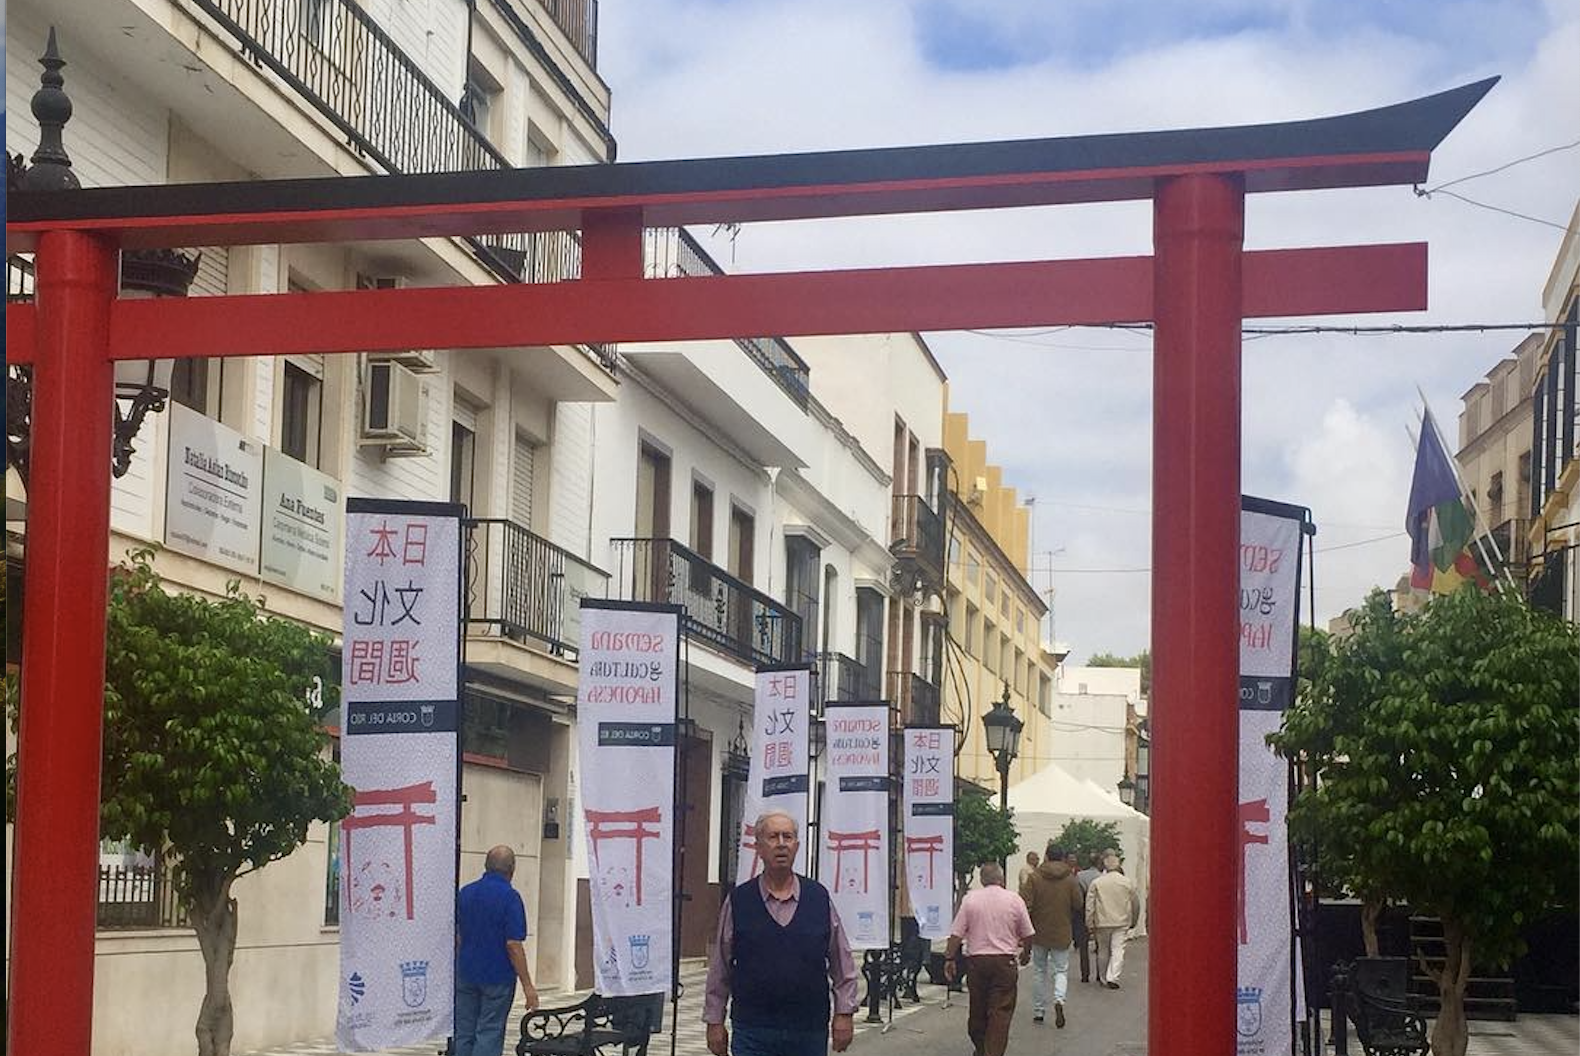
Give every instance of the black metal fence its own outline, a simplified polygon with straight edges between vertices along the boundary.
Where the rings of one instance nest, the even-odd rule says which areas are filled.
[[[578,653],[580,630],[580,603],[583,597],[605,597],[609,575],[512,521],[503,519],[473,519],[467,521],[467,623],[473,629],[482,629],[519,642],[533,640],[543,643],[550,653],[574,659]]]
[[[723,275],[724,271],[685,228],[655,229],[647,233],[647,268],[650,277],[702,277]],[[737,338],[735,342],[801,409],[806,409],[810,399],[809,368],[789,344],[779,337]]]
[[[826,652],[819,655],[819,667],[822,689],[822,699],[827,702],[844,702],[877,701],[881,699],[881,689],[876,673],[848,655],[836,652]]]
[[[243,57],[272,72],[312,105],[344,135],[349,145],[390,173],[458,172],[513,167],[506,159],[372,17],[352,0],[189,0],[238,40]],[[501,278],[514,282],[550,282],[577,278],[580,273],[580,243],[572,232],[519,232],[468,238],[482,261]],[[617,362],[613,346],[583,345],[611,371]],[[545,0],[549,11],[587,5]]]
[[[539,4],[550,16],[589,65],[596,68],[597,50],[598,0],[538,0]]]
[[[99,929],[114,930],[172,928],[189,926],[187,914],[177,895],[173,868],[167,865],[146,867],[101,865],[99,869],[99,885],[96,924]]]
[[[801,660],[802,622],[793,611],[674,540],[659,538],[622,538],[610,540],[616,556],[615,580],[621,599],[681,605],[688,632],[749,664],[792,663]]]

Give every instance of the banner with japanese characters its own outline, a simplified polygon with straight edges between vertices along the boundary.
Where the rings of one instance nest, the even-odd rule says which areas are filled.
[[[807,830],[809,778],[810,667],[760,668],[756,675],[753,719],[755,731],[740,839],[737,878],[739,884],[756,876],[761,868],[752,827],[759,816],[767,810],[782,810],[795,819],[802,840],[794,868],[804,875],[808,859]]]
[[[890,944],[889,891],[891,780],[889,758],[890,736],[890,708],[884,704],[830,704],[825,706],[826,766],[820,816],[819,878],[831,894],[853,949],[885,949]]]
[[[952,727],[929,726],[907,726],[904,731],[902,818],[903,858],[911,907],[922,939],[947,939],[953,911],[954,731]]]
[[[460,627],[461,507],[456,504],[347,499],[342,668],[342,778],[354,789],[352,812],[340,822],[340,989],[336,1036],[340,1051],[361,1052],[420,1044],[452,1030],[454,980]]]
[[[1241,512],[1239,712],[1239,884],[1237,904],[1238,977],[1236,1016],[1238,1056],[1282,1056],[1292,1051],[1294,1036],[1292,1020],[1298,1017],[1293,979],[1294,934],[1291,914],[1293,896],[1287,837],[1289,765],[1266,744],[1266,735],[1277,730],[1293,697],[1295,648],[1298,619],[1299,572],[1304,509],[1246,497]]]
[[[586,599],[582,607],[577,731],[582,819],[587,848],[597,993],[607,997],[667,992],[674,982],[674,895],[679,619],[679,608]]]

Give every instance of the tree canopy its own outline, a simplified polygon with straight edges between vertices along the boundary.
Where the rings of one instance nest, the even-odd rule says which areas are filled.
[[[1438,980],[1445,1007],[1434,1033],[1434,1052],[1455,1056],[1464,1053],[1463,991],[1473,955],[1479,964],[1505,963],[1519,952],[1521,930],[1537,913],[1576,901],[1574,862],[1580,854],[1580,738],[1574,705],[1580,697],[1580,628],[1527,605],[1517,594],[1469,587],[1432,599],[1420,613],[1397,612],[1383,593],[1375,591],[1353,616],[1353,634],[1327,640],[1309,687],[1271,740],[1281,753],[1300,760],[1317,779],[1316,788],[1297,797],[1290,812],[1291,830],[1317,845],[1319,865],[1363,897],[1381,895],[1442,919],[1449,953]]]
[[[1088,659],[1087,666],[1113,668],[1140,668],[1141,695],[1150,699],[1151,681],[1151,661],[1149,649],[1144,649],[1133,656],[1121,656],[1107,652],[1094,654]]]
[[[1000,862],[1014,855],[1018,848],[1018,833],[1013,822],[1013,809],[1003,814],[984,795],[967,792],[958,796],[955,805],[954,869],[962,891],[968,887],[971,872],[982,864]]]
[[[1088,818],[1077,818],[1067,822],[1053,842],[1066,851],[1077,854],[1080,867],[1084,869],[1092,864],[1093,856],[1108,849],[1118,849],[1121,844],[1118,823],[1113,821],[1101,822]]]

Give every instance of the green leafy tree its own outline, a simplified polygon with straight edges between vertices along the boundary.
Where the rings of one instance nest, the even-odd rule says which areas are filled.
[[[1120,835],[1117,822],[1100,822],[1086,817],[1068,821],[1053,841],[1062,849],[1076,854],[1081,868],[1085,868],[1092,863],[1093,856],[1107,849],[1116,849],[1121,846]]]
[[[1359,892],[1390,897],[1442,920],[1446,950],[1443,962],[1424,964],[1438,988],[1442,1006],[1430,1039],[1435,1056],[1464,1056],[1467,1038],[1463,999],[1472,964],[1505,964],[1520,952],[1522,928],[1544,910],[1574,905],[1574,864],[1580,852],[1580,739],[1574,707],[1580,696],[1580,628],[1529,606],[1516,593],[1469,588],[1434,598],[1420,613],[1397,613],[1379,591],[1355,614],[1353,634],[1333,641],[1307,695],[1287,714],[1283,730],[1270,738],[1281,753],[1300,760],[1317,775],[1317,788],[1298,797],[1290,812],[1291,829],[1318,844],[1325,868],[1338,868]]]
[[[1013,821],[1013,808],[1006,813],[1000,812],[985,795],[967,792],[958,796],[955,805],[954,868],[957,880],[957,891],[963,892],[969,888],[971,873],[982,864],[1001,862],[1015,854],[1018,846],[1018,834]]]
[[[329,740],[305,694],[321,678],[328,707],[336,703],[330,639],[296,623],[264,614],[261,600],[245,595],[234,582],[220,600],[167,591],[152,566],[152,552],[140,551],[112,571],[107,621],[101,836],[142,847],[172,868],[178,895],[196,934],[205,965],[206,986],[195,1028],[200,1056],[228,1056],[235,1022],[228,978],[236,944],[238,909],[231,889],[237,879],[291,853],[305,841],[311,822],[339,820],[349,812],[350,792],[329,752]]]
[[[1151,661],[1149,649],[1145,649],[1135,655],[1127,657],[1108,653],[1098,653],[1089,658],[1086,666],[1113,668],[1140,668],[1141,695],[1150,699],[1151,693]]]

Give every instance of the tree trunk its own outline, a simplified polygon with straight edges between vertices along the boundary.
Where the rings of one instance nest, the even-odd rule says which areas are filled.
[[[195,878],[191,919],[204,961],[206,988],[195,1029],[199,1056],[230,1056],[234,1025],[233,1007],[229,987],[229,972],[233,962],[237,933],[237,904],[230,894],[232,876],[219,878]]]
[[[1445,940],[1445,963],[1436,980],[1439,988],[1440,1010],[1432,1029],[1430,1039],[1433,1056],[1465,1056],[1468,1043],[1468,1031],[1464,1005],[1464,995],[1471,972],[1471,940],[1458,922],[1445,917],[1442,922]]]
[[[1377,926],[1387,901],[1381,897],[1369,896],[1363,900],[1361,922],[1364,948],[1367,957],[1377,957],[1379,953]]]

